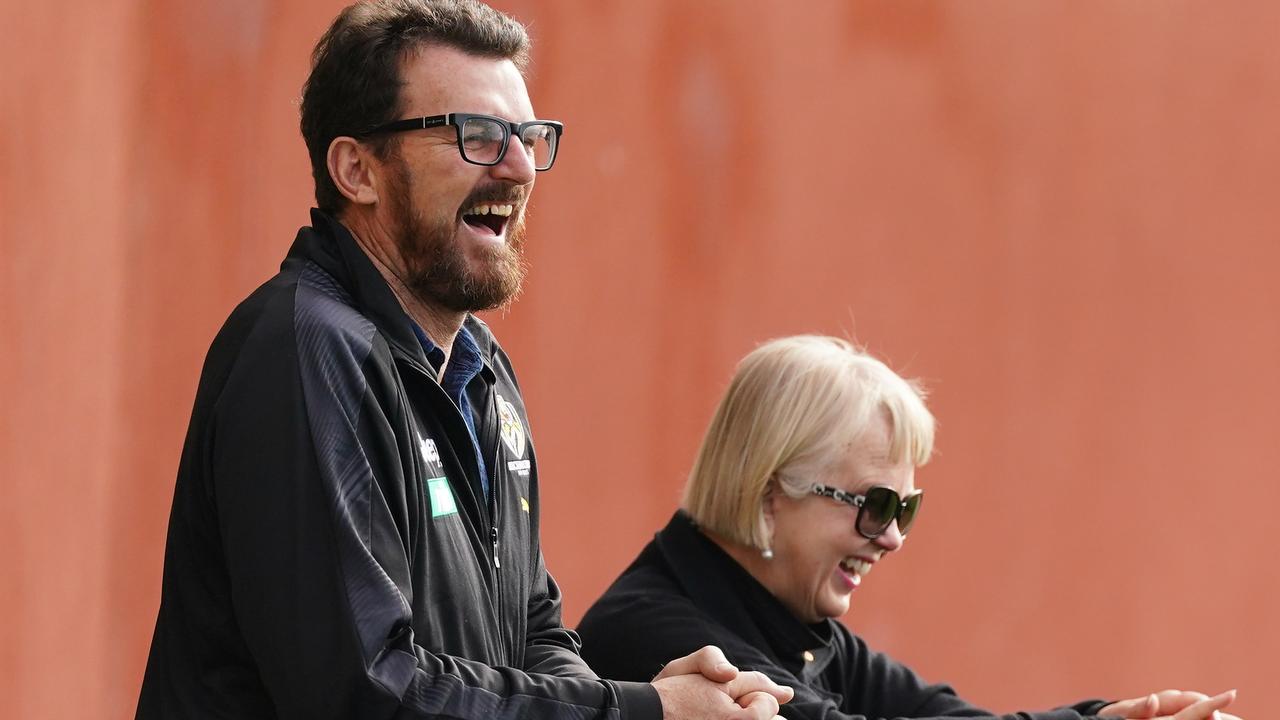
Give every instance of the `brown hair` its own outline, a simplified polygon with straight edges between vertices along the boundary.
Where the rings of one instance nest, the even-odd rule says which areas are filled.
[[[327,152],[332,141],[339,136],[360,136],[378,125],[394,120],[400,111],[401,63],[410,53],[427,44],[439,43],[477,56],[512,60],[522,71],[528,64],[529,39],[523,24],[475,0],[374,0],[350,5],[339,14],[313,50],[311,71],[303,89],[300,126],[310,157],[318,208],[335,214],[347,204],[327,171]],[[393,137],[368,139],[375,154],[382,159],[393,149]]]

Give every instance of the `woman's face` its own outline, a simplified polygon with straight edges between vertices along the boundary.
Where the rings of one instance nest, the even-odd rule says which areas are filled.
[[[858,509],[827,497],[813,495],[792,499],[775,489],[765,499],[766,519],[771,523],[773,559],[754,563],[753,574],[799,618],[808,623],[843,615],[848,611],[852,595],[876,563],[902,546],[903,538],[895,521],[876,539],[866,539],[855,528]],[[858,438],[832,466],[811,481],[858,495],[877,485],[892,488],[903,498],[914,492],[914,466],[909,462],[894,464],[889,459],[888,421],[880,419]]]

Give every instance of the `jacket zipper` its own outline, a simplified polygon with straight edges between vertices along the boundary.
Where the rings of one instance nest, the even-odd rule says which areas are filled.
[[[489,509],[490,533],[493,555],[493,565],[496,571],[501,568],[499,556],[498,512],[499,508],[496,465],[499,458],[499,453],[496,447],[489,468]],[[498,580],[497,572],[495,573],[495,584]],[[501,438],[495,438],[496,442],[501,442]]]
[[[491,525],[490,532],[492,545],[493,557],[492,559],[495,570],[501,568],[499,556],[499,541],[497,528]],[[499,581],[495,573],[495,582]]]
[[[501,568],[499,557],[498,511],[499,507],[498,490],[498,464],[500,456],[501,444],[500,412],[496,406],[497,400],[496,392],[491,386],[488,399],[491,411],[490,415],[499,426],[496,433],[491,434],[494,446],[488,469],[489,479],[490,536],[493,554],[493,563],[495,570]],[[498,583],[497,573],[495,573],[495,583]]]
[[[501,438],[499,416],[496,406],[496,391],[490,388],[490,414],[499,425],[497,434],[490,432],[494,447],[488,469],[489,475],[489,501],[490,537],[492,546],[495,612],[499,631],[503,631],[504,619],[507,615],[504,611],[503,584],[501,574],[499,530],[499,504],[498,465],[501,454]]]
[[[497,444],[502,442],[499,432],[499,436],[494,438],[495,446],[489,468],[490,508],[490,532],[493,554],[493,562],[495,570],[501,569],[499,556],[498,511],[499,507],[498,496],[498,474],[497,465],[499,461],[500,449]],[[500,579],[495,571],[495,586],[500,589]],[[499,605],[501,600],[501,596],[499,591]],[[491,400],[491,404],[497,400]]]

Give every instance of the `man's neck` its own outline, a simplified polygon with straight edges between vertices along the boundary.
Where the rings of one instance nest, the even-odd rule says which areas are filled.
[[[413,292],[396,268],[401,266],[393,254],[394,243],[381,227],[368,227],[357,218],[344,217],[339,220],[345,225],[382,276],[405,311],[444,355],[445,359],[439,370],[442,375],[448,362],[453,343],[465,320],[467,313],[448,310],[426,300]]]
[[[448,363],[455,338],[459,332],[467,314],[443,310],[429,303],[424,302],[404,285],[395,275],[383,271],[383,275],[407,314],[423,331],[430,340],[445,356],[440,368],[442,375]]]

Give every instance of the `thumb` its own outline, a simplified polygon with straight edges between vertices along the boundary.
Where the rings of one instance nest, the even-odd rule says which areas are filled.
[[[737,677],[738,671],[727,659],[722,651],[716,646],[708,645],[689,655],[673,660],[665,666],[655,679],[688,674],[701,674],[710,681],[722,683],[729,682]]]

